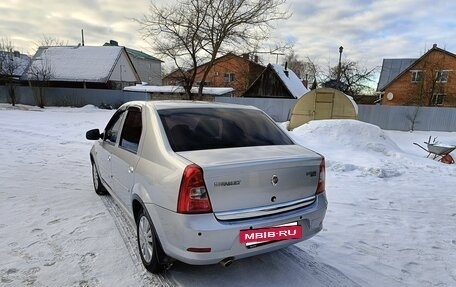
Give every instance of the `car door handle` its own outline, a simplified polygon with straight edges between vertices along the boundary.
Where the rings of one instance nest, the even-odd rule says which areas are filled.
[[[133,173],[134,169],[131,165],[128,169],[129,174],[130,173]]]

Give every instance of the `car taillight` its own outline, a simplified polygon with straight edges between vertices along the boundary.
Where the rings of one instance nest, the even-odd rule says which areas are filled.
[[[203,177],[203,172],[200,166],[193,164],[187,166],[184,171],[179,192],[177,208],[178,213],[194,214],[201,213],[208,213],[212,212],[212,209]]]
[[[320,166],[320,168],[319,179],[316,191],[316,195],[317,194],[321,193],[325,191],[325,160],[323,157]]]

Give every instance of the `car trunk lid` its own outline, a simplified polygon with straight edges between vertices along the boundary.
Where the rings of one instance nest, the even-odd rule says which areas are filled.
[[[236,218],[251,217],[255,214],[263,214],[249,211],[257,211],[270,209],[269,207],[292,205],[307,200],[313,201],[318,183],[322,156],[299,145],[278,145],[274,146],[263,146],[223,149],[178,152],[179,155],[198,165],[203,169],[204,179],[214,213],[219,214],[245,214],[238,216],[220,216],[224,218]]]

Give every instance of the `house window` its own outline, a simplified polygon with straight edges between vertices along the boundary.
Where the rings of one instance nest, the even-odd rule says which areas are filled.
[[[203,85],[204,86],[209,86],[210,84],[210,82],[209,81],[205,81]],[[196,84],[198,87],[201,83],[201,81],[197,81]]]
[[[233,82],[235,79],[235,74],[233,73],[225,73],[224,76],[224,82],[226,83]]]
[[[411,76],[412,74],[411,82],[413,83],[420,82],[422,79],[422,70],[412,70],[411,73],[412,73]]]
[[[443,94],[435,94],[434,96],[433,94],[432,101],[432,105],[435,106],[439,106],[443,105],[443,103],[445,95]]]
[[[449,71],[447,70],[440,70],[436,72],[436,82],[442,83],[446,83],[448,81]]]

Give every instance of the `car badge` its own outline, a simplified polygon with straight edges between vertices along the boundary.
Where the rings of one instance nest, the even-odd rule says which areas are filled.
[[[271,183],[274,187],[275,186],[277,185],[279,180],[277,175],[273,175],[271,179]]]

